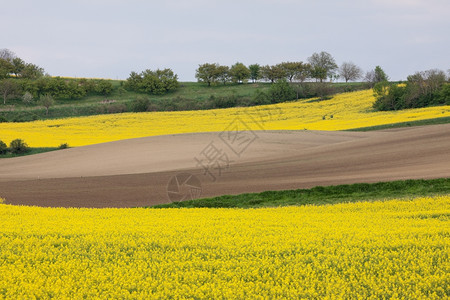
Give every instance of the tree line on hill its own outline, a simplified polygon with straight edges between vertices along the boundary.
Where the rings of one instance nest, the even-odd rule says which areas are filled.
[[[200,83],[205,83],[207,86],[233,84],[253,83],[262,81],[271,83],[270,88],[264,91],[256,89],[253,96],[244,98],[234,95],[213,95],[206,101],[198,103],[179,97],[169,103],[154,105],[147,105],[147,110],[165,110],[171,107],[175,110],[184,108],[191,109],[202,109],[275,103],[303,98],[318,97],[325,99],[331,94],[363,88],[373,88],[377,100],[374,104],[375,110],[389,110],[437,105],[449,104],[449,79],[442,70],[433,70],[419,72],[410,76],[404,85],[390,83],[388,77],[380,65],[364,74],[361,68],[352,62],[345,62],[338,66],[332,55],[323,51],[311,55],[306,61],[284,62],[273,65],[252,64],[248,66],[238,62],[229,67],[215,63],[200,64],[196,71],[195,76]],[[81,99],[87,96],[95,95],[108,96],[115,91],[123,93],[127,90],[148,95],[161,95],[175,91],[179,88],[178,76],[170,69],[145,70],[139,73],[133,71],[125,81],[121,81],[119,87],[114,87],[110,80],[98,79],[80,79],[52,77],[45,73],[43,68],[23,60],[7,49],[0,49],[0,96],[4,105],[10,99],[21,99],[27,105],[39,105],[44,107],[47,113],[56,100],[71,99]],[[340,78],[346,82],[362,79],[366,86],[336,86],[329,83]],[[131,110],[141,111],[148,101],[140,99],[133,102]],[[178,104],[173,101],[183,102]],[[121,111],[126,110],[122,106]]]
[[[229,82],[236,83],[242,83],[250,80],[254,82],[262,80],[274,83],[279,80],[285,80],[291,83],[296,82],[302,83],[308,80],[312,80],[323,83],[328,78],[332,81],[336,80],[341,76],[346,82],[351,81],[355,81],[363,77],[363,73],[362,69],[352,62],[344,62],[339,68],[332,55],[323,51],[319,53],[313,53],[308,59],[306,63],[301,61],[293,62],[284,62],[274,65],[266,65],[252,64],[247,67],[242,63],[238,62],[230,67],[221,65],[217,63],[206,63],[202,64],[197,68],[195,76],[199,82],[205,83],[209,86],[220,83],[225,84]]]
[[[36,65],[26,62],[7,49],[0,49],[0,94],[4,104],[6,104],[7,100],[20,97],[25,104],[38,104],[42,102],[48,103],[48,98],[63,99],[80,99],[88,95],[109,95],[113,89],[112,83],[107,80],[67,79],[69,78],[52,77],[44,73],[44,69]]]

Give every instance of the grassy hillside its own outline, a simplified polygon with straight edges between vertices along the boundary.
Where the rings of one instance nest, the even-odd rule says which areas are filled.
[[[112,93],[108,96],[94,95],[88,95],[80,99],[56,99],[55,105],[50,107],[48,115],[43,107],[38,106],[35,100],[32,104],[24,104],[20,97],[8,100],[7,105],[0,104],[0,122],[19,122],[70,117],[129,112],[135,111],[135,103],[137,99],[147,98],[149,102],[147,111],[167,111],[196,110],[240,106],[250,106],[255,105],[254,95],[258,92],[267,92],[272,84],[263,82],[243,84],[237,84],[227,83],[226,85],[220,84],[209,87],[202,83],[190,82],[181,82],[178,89],[163,95],[148,95],[125,90],[122,86],[124,81],[116,80],[110,80],[113,87]],[[328,92],[332,93],[364,89],[364,83],[334,83]],[[307,89],[303,89],[303,94],[299,91],[298,96],[301,98],[314,96],[313,85],[306,84]],[[294,90],[299,86],[294,84]]]
[[[152,208],[194,208],[198,207],[221,208],[245,208],[268,207],[299,205],[311,205],[332,204],[350,202],[410,197],[429,196],[439,194],[443,195],[450,194],[450,178],[443,179],[423,180],[412,180],[374,183],[370,184],[364,183],[321,187],[321,186],[309,189],[304,189],[280,191],[268,191],[260,193],[253,193],[237,195],[228,195],[211,198],[206,198],[153,206]]]

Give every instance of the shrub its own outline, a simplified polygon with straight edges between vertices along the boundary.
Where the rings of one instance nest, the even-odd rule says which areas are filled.
[[[269,90],[269,93],[272,103],[279,103],[285,101],[294,100],[296,96],[296,92],[293,89],[285,79],[281,79],[276,82],[277,83],[272,84]]]
[[[33,101],[33,95],[29,92],[27,91],[22,97],[22,101],[26,104],[31,104]]]
[[[28,146],[23,140],[19,139],[14,139],[10,144],[10,149],[11,153],[16,154],[22,154],[27,152],[30,150]]]
[[[148,98],[144,97],[138,97],[132,102],[131,107],[132,111],[135,112],[146,112],[149,107],[150,103],[150,101]]]
[[[111,114],[118,113],[122,113],[127,111],[127,107],[126,105],[121,103],[116,103],[118,104],[112,104],[106,105],[106,112]]]
[[[2,141],[0,139],[0,154],[4,154],[7,153],[8,149],[7,145]]]
[[[65,149],[69,148],[69,147],[68,143],[63,143],[57,148],[60,149]]]
[[[270,104],[270,98],[268,94],[261,90],[257,89],[253,95],[252,99],[254,104],[257,105],[261,105]]]

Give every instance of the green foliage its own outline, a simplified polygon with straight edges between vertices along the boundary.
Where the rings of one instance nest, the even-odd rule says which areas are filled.
[[[436,104],[450,105],[450,84],[444,84],[440,90],[436,94],[436,100],[435,98]]]
[[[156,95],[161,95],[166,93],[172,91],[176,90],[179,86],[177,74],[176,76],[171,69],[164,69],[162,70],[158,69],[155,71],[148,69],[139,74],[135,72],[132,72],[125,85],[126,88],[133,91]]]
[[[11,141],[10,146],[9,148],[11,153],[16,154],[22,154],[27,152],[30,150],[28,146],[23,140],[19,139],[14,139],[16,140]]]
[[[187,207],[191,208],[198,207],[214,207],[243,208],[270,207],[294,205],[316,205],[331,204],[372,200],[383,200],[391,198],[410,197],[414,195],[415,197],[450,193],[450,178],[442,178],[444,179],[420,180],[412,180],[372,183],[373,184],[361,183],[347,185],[327,186],[324,187],[320,186],[309,189],[305,189],[278,191],[268,191],[260,193],[252,193],[236,195],[228,195],[211,198],[199,199],[159,205],[154,206],[151,208]]]
[[[294,90],[290,85],[285,79],[280,79],[270,87],[269,92],[269,96],[271,100],[272,103],[277,103],[285,101],[293,100],[296,96],[296,92]]]
[[[3,79],[8,77],[9,75],[13,70],[13,66],[9,61],[0,58],[0,79]]]
[[[113,90],[108,97],[109,101],[105,101],[105,97],[96,93],[94,89],[96,80],[88,79],[72,79],[85,90],[89,90],[81,100],[69,99],[58,99],[47,115],[44,107],[38,105],[38,101],[33,101],[31,105],[24,104],[20,96],[26,91],[30,92],[35,99],[39,99],[38,93],[33,89],[36,81],[27,79],[10,79],[20,83],[22,92],[9,101],[14,105],[14,110],[0,109],[0,122],[24,122],[38,120],[117,113],[134,111],[132,103],[137,98],[145,95],[124,89],[120,84],[126,81],[112,80],[106,80],[113,85]],[[199,110],[216,108],[216,105],[223,107],[227,103],[235,103],[235,106],[249,106],[271,103],[268,91],[272,84],[262,82],[251,84],[221,84],[209,87],[202,83],[190,82],[183,82],[177,90],[172,93],[161,95],[151,95],[147,111]],[[297,94],[296,99],[316,97],[317,90],[315,87],[320,83],[308,82],[290,84]],[[364,84],[358,83],[342,84],[334,83],[329,85],[333,93],[344,92],[350,86],[355,90],[364,89]],[[209,101],[212,94],[216,99],[215,101]]]
[[[107,80],[96,80],[95,83],[94,90],[97,94],[106,96],[110,95],[113,89],[113,86],[111,82]]]
[[[238,62],[231,67],[229,72],[233,82],[242,83],[244,82],[250,77],[251,73],[249,69],[243,64]]]
[[[307,79],[310,75],[310,65],[306,64],[302,62],[282,62],[282,63],[278,65],[284,72],[287,80],[291,83],[293,80],[297,80],[301,82],[302,82]]]
[[[221,95],[219,96],[211,95],[209,99],[208,100],[208,106],[211,108],[225,108],[234,107],[238,104],[238,99],[235,93],[230,94],[232,95]]]
[[[44,75],[44,70],[38,66],[31,63],[27,63],[22,59],[18,57],[11,51],[7,49],[0,49],[0,79],[8,77],[12,74],[17,78],[23,78],[36,79]]]
[[[0,139],[0,154],[6,154],[8,150],[8,148],[6,144],[2,141]]]
[[[132,103],[131,105],[133,113],[134,112],[146,112],[148,109],[150,105],[150,99],[146,97],[137,97]]]
[[[433,105],[449,104],[449,84],[445,82],[446,80],[445,72],[438,70],[429,70],[422,72],[418,72],[413,75],[409,76],[405,86],[399,86],[398,84],[390,83],[383,81],[376,84],[373,89],[376,100],[373,105],[375,110],[396,110],[410,108],[418,108]]]
[[[60,149],[65,149],[69,148],[69,145],[67,143],[63,143],[57,148]]]
[[[275,65],[271,66],[268,65],[261,67],[261,77],[264,79],[269,81],[273,83],[278,80],[280,80],[286,77],[286,73],[284,69],[279,65]]]
[[[257,89],[252,97],[254,105],[264,105],[269,104],[271,103],[270,96],[265,92],[259,89]]]
[[[430,125],[445,124],[449,124],[450,122],[450,117],[439,117],[441,118],[436,118],[414,121],[402,122],[398,123],[379,125],[376,126],[364,127],[353,129],[347,130],[350,131],[363,131],[361,132],[369,131],[380,130],[396,128],[400,128],[416,126],[425,126]]]
[[[218,77],[218,71],[219,65],[216,63],[204,63],[206,64],[201,64],[196,71],[195,77],[197,78],[198,82],[208,83],[206,84],[209,86],[217,81]]]
[[[261,75],[260,73],[261,67],[259,64],[251,64],[253,65],[249,65],[249,68],[248,66],[250,73],[250,79],[254,82],[255,82],[260,79]]]
[[[312,56],[307,59],[311,67],[311,77],[316,79],[322,82],[329,77],[331,77],[335,74],[338,67],[333,57],[328,53],[323,51],[319,53],[313,53]]]
[[[380,66],[376,66],[374,71],[375,73],[375,82],[378,82],[389,81],[389,78],[384,71]]]

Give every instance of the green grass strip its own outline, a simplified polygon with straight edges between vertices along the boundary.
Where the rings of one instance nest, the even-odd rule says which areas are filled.
[[[439,118],[428,119],[422,120],[405,122],[389,124],[358,128],[346,130],[347,131],[371,131],[387,129],[396,128],[408,127],[419,126],[429,125],[444,124],[450,123],[450,117],[441,117]]]
[[[9,152],[5,154],[0,154],[0,159],[4,158],[8,158],[24,156],[31,155],[48,152],[57,150],[61,149],[58,147],[45,147],[41,148],[30,148],[30,150],[28,152],[19,154],[14,154]]]
[[[198,208],[202,207],[213,208],[247,208],[270,207],[315,204],[313,205],[333,204],[345,202],[352,202],[387,199],[437,195],[450,193],[450,178],[440,178],[442,179],[422,180],[407,180],[387,182],[371,183],[361,183],[345,185],[329,186],[324,187],[320,186],[309,189],[305,189],[278,191],[268,191],[260,193],[251,193],[236,195],[228,195],[211,198],[198,199],[167,204],[157,205],[149,208]]]

